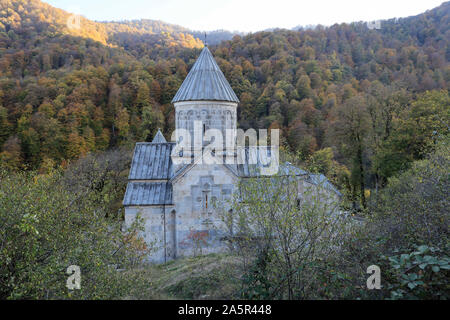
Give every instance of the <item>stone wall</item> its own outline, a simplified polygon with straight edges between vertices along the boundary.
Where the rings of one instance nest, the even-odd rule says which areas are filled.
[[[233,130],[229,145],[233,143],[233,150],[236,139],[237,113],[237,104],[230,102],[206,101],[194,101],[190,102],[183,102],[175,103],[175,124],[177,129],[183,129],[188,131],[191,136],[190,146],[195,147],[194,134],[203,137],[204,135],[204,130],[214,129],[219,130],[222,134],[223,150],[226,150],[227,144],[227,129]],[[201,121],[202,125],[196,133],[194,130],[194,121]],[[206,145],[207,143],[199,146],[198,150]],[[179,169],[179,166],[174,169]]]
[[[127,226],[131,225],[139,213],[145,222],[145,230],[142,234],[145,241],[155,249],[147,261],[157,263],[163,263],[179,257],[221,252],[226,249],[224,226],[219,211],[215,209],[215,204],[230,199],[237,179],[227,168],[221,165],[210,165],[202,164],[194,166],[183,175],[173,182],[173,201],[176,205],[166,206],[125,207],[125,222]]]
[[[125,207],[125,223],[128,228],[135,220],[138,213],[144,221],[144,230],[140,235],[142,236],[149,246],[153,248],[152,254],[148,258],[148,262],[162,263],[167,262],[172,255],[173,257],[173,243],[171,243],[173,236],[170,228],[173,223],[171,220],[171,213],[173,210],[173,206],[143,206],[139,207]]]
[[[237,125],[237,104],[232,102],[204,101],[193,101],[191,102],[183,102],[175,103],[175,111],[176,109],[175,120],[176,128],[190,130],[193,136],[193,126],[195,120],[201,121],[206,125],[206,129],[217,129],[222,131],[225,138],[225,129],[236,129]]]
[[[194,166],[189,170],[184,175],[174,182],[173,188],[173,192],[176,214],[176,231],[177,257],[220,252],[226,248],[226,244],[223,239],[225,234],[224,229],[225,228],[220,215],[220,210],[227,210],[223,207],[219,210],[215,210],[215,204],[220,203],[230,198],[238,179],[229,170],[221,165],[209,165],[201,164]]]

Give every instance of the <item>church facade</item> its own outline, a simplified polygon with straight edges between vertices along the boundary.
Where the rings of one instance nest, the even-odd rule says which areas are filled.
[[[136,143],[127,188],[123,202],[125,209],[125,225],[131,225],[138,215],[144,220],[145,230],[143,234],[145,241],[154,249],[148,261],[158,263],[163,263],[177,258],[199,254],[217,253],[226,250],[224,225],[218,212],[214,209],[213,203],[224,203],[231,198],[238,181],[254,175],[254,171],[246,161],[242,162],[211,164],[196,160],[192,157],[180,164],[172,160],[177,143],[166,140],[159,130],[151,143]],[[237,125],[237,109],[239,100],[221,71],[209,50],[205,47],[172,101],[175,108],[175,121],[176,129],[183,129],[193,137],[213,128],[226,137],[228,132],[235,132]],[[310,174],[289,164],[280,165],[278,170],[294,172],[299,181],[299,191],[304,184],[322,180],[329,186],[329,191],[339,196],[339,192],[323,176]],[[224,145],[224,152],[235,152]],[[196,127],[196,123],[201,123],[200,129]],[[250,157],[248,149],[244,156]],[[262,166],[257,160],[256,167]]]

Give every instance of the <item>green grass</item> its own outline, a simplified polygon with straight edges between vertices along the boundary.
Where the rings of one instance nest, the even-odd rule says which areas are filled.
[[[237,269],[231,267],[237,263],[237,259],[232,256],[224,254],[211,254],[203,256],[184,258],[160,265],[148,265],[141,269],[133,271],[141,276],[142,287],[136,288],[133,298],[136,299],[229,299],[238,298],[239,285],[237,279],[239,275],[231,273]]]

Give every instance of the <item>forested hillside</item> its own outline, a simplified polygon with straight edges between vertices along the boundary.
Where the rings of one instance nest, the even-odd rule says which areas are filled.
[[[146,222],[139,218],[129,227],[123,225],[124,208],[122,204],[134,143],[151,140],[159,127],[168,139],[174,128],[174,109],[171,101],[203,47],[204,34],[158,21],[95,22],[52,7],[38,0],[0,0],[0,226],[0,299],[265,299],[449,299],[449,199],[450,45],[450,2],[414,17],[382,21],[380,29],[371,30],[362,22],[322,27],[267,31],[232,37],[226,30],[209,33],[207,43],[241,102],[238,111],[240,128],[280,128],[283,159],[310,171],[324,173],[344,194],[337,205],[343,214],[329,220],[327,199],[306,196],[301,201],[285,179],[246,180],[245,199],[238,197],[222,218],[225,222],[237,214],[238,230],[250,230],[235,239],[231,223],[230,249],[227,253],[181,259],[157,266],[141,263],[156,247],[140,237]],[[80,290],[66,290],[67,266],[77,264],[84,274]],[[382,282],[381,290],[367,290],[367,266],[380,266]],[[247,221],[256,221],[256,230],[246,225]],[[196,241],[202,254],[202,241]],[[282,236],[274,238],[273,229]]]
[[[243,128],[278,128],[282,130],[283,147],[308,169],[321,171],[336,182],[351,200],[358,200],[364,207],[371,192],[385,185],[389,177],[398,173],[433,150],[437,136],[448,133],[449,111],[450,56],[449,37],[450,2],[416,17],[383,21],[379,30],[371,30],[363,23],[343,24],[300,31],[279,30],[240,36],[210,47],[219,64],[241,101],[239,109],[239,125]],[[199,53],[202,43],[183,28],[153,21],[108,22],[102,23],[81,19],[80,28],[69,28],[66,23],[71,14],[36,0],[0,0],[0,164],[10,169],[37,169],[43,172],[94,151],[105,150],[122,145],[131,146],[137,141],[150,140],[159,126],[168,134],[173,130],[173,107],[170,102]]]

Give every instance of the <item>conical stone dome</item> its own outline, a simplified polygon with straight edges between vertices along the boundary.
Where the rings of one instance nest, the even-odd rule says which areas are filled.
[[[239,100],[235,93],[226,79],[208,48],[205,47],[176,94],[171,103],[186,101],[203,101],[207,100],[212,101],[222,101],[239,103]]]

